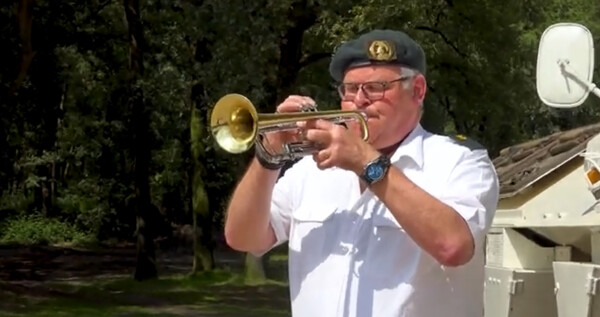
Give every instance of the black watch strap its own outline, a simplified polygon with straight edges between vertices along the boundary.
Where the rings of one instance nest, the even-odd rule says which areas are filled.
[[[260,164],[263,167],[270,170],[278,170],[282,168],[284,164],[282,163],[275,163],[267,161],[265,158],[257,153],[256,152],[255,156],[257,160]]]
[[[263,167],[270,170],[277,170],[281,169],[284,165],[285,162],[276,160],[269,159],[270,156],[267,151],[264,147],[261,139],[261,141],[256,144],[255,147],[255,156],[257,160],[260,164]]]

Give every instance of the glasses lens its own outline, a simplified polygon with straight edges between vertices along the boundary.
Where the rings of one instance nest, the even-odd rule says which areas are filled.
[[[361,87],[357,84],[347,83],[342,83],[338,88],[339,93],[342,98],[346,100],[353,99],[356,95]]]
[[[377,100],[383,98],[384,93],[386,89],[386,87],[384,83],[376,82],[371,82],[369,83],[365,83],[363,86],[363,90],[366,96],[371,100]]]
[[[342,83],[338,88],[339,93],[342,99],[347,100],[351,100],[355,98],[361,88],[366,98],[372,101],[382,99],[388,86],[393,82],[400,81],[407,78],[400,78],[394,81],[386,82],[369,82],[361,84],[351,83]]]

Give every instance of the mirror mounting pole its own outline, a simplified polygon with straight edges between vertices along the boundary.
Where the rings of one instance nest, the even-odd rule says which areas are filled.
[[[557,63],[558,63],[560,68],[561,68],[561,72],[565,77],[569,77],[583,86],[587,87],[589,91],[595,95],[600,98],[600,89],[592,82],[583,79],[570,65],[570,61],[567,59],[559,59]]]

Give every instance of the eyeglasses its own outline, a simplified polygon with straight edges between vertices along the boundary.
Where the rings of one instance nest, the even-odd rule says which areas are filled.
[[[379,81],[360,83],[341,83],[338,87],[338,91],[342,100],[353,100],[361,89],[366,98],[371,101],[375,101],[384,98],[385,92],[392,83],[401,81],[405,81],[410,79],[415,76],[404,76],[397,79],[389,81]]]

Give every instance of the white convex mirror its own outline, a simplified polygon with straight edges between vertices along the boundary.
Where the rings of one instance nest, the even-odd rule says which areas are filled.
[[[600,89],[593,84],[594,52],[594,45],[591,32],[584,26],[576,23],[558,23],[550,26],[543,32],[539,44],[536,69],[536,86],[538,95],[542,102],[550,107],[561,108],[570,108],[579,106],[586,100],[590,92],[600,97]]]

